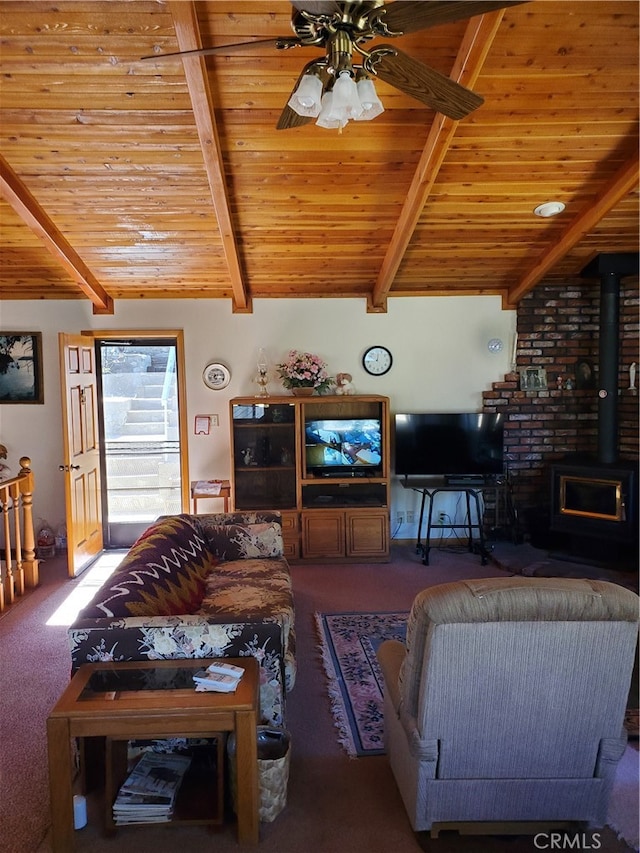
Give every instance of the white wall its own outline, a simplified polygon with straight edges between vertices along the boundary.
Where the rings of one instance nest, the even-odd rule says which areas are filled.
[[[326,360],[331,373],[351,372],[357,393],[377,393],[390,397],[391,411],[476,411],[482,406],[481,394],[510,370],[516,318],[514,311],[502,311],[500,297],[389,298],[387,314],[367,314],[365,299],[255,299],[252,314],[232,314],[230,300],[125,300],[117,302],[114,316],[93,315],[89,301],[15,301],[3,303],[0,309],[0,332],[41,331],[43,335],[44,381],[44,405],[0,405],[0,442],[8,447],[11,472],[17,473],[19,456],[30,455],[36,478],[34,517],[46,519],[55,529],[64,519],[64,481],[58,467],[62,460],[62,440],[58,345],[57,332],[77,333],[84,329],[152,330],[184,329],[187,373],[190,479],[230,476],[228,401],[232,397],[256,393],[255,376],[258,349],[263,346],[272,365],[282,360],[290,348],[315,352]],[[380,378],[367,376],[361,365],[363,351],[372,344],[384,344],[394,354],[392,371]],[[232,380],[224,391],[211,391],[202,383],[202,370],[210,360],[221,360],[231,368]],[[392,492],[392,531],[397,511],[419,511],[419,494],[403,490],[396,482]],[[208,436],[193,436],[194,415],[218,413],[221,425]],[[487,342],[492,337],[502,338],[505,348],[498,354],[489,353]],[[403,525],[399,538],[415,537],[415,525]],[[283,390],[276,379],[270,383],[271,394]]]

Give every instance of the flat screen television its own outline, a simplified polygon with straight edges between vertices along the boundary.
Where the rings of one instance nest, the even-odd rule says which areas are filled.
[[[382,437],[380,420],[375,418],[336,418],[309,420],[305,422],[305,445],[307,473],[317,476],[337,477],[346,476],[376,476],[382,465]]]
[[[486,478],[504,473],[503,414],[467,413],[395,413],[395,474],[403,476],[419,475],[426,476],[442,476],[447,479],[459,477]]]

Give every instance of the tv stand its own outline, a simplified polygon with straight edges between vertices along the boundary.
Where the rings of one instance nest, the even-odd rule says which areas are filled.
[[[469,552],[479,554],[482,566],[487,564],[490,552],[486,545],[484,530],[483,492],[493,490],[497,494],[503,492],[506,500],[509,496],[507,483],[489,483],[482,480],[481,484],[471,485],[468,481],[463,485],[442,479],[434,478],[409,480],[405,477],[402,481],[402,487],[420,492],[422,496],[421,501],[416,548],[417,553],[423,553],[423,565],[429,565],[429,557],[432,530],[450,530],[461,529],[466,531]],[[466,517],[463,523],[434,523],[433,519],[435,499],[438,494],[446,492],[464,492],[466,504]],[[427,496],[429,501],[424,542],[421,541],[421,532],[423,524]],[[475,509],[475,523],[472,519],[471,510],[473,505]],[[474,542],[474,530],[477,534],[477,538]]]
[[[345,562],[359,560],[386,562],[389,558],[390,536],[390,449],[388,398],[376,395],[326,395],[299,397],[282,395],[265,398],[253,397],[234,398],[230,402],[233,507],[237,511],[273,510],[281,513],[286,557],[291,560]],[[352,418],[377,419],[381,426],[381,464],[355,468],[320,470],[306,464],[305,425],[308,421]]]

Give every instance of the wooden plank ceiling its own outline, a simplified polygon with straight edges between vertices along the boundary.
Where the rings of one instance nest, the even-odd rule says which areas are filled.
[[[182,2],[0,2],[1,299],[91,299],[97,314],[113,311],[113,300],[147,298],[231,298],[235,311],[250,311],[253,299],[269,297],[366,297],[369,311],[384,311],[389,297],[498,293],[509,308],[539,282],[570,282],[597,252],[638,252],[638,0],[538,0],[455,23],[436,26],[394,40],[403,51],[478,92],[486,103],[456,123],[379,80],[376,85],[386,111],[371,122],[350,122],[342,133],[309,124],[279,132],[274,127],[304,64],[322,52],[314,47],[280,52],[269,46],[202,58],[140,61],[146,55],[290,35],[291,4],[285,0]],[[551,220],[533,216],[533,208],[549,199],[565,202],[566,211]]]

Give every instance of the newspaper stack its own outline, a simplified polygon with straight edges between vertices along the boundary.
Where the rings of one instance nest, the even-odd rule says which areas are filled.
[[[120,789],[113,806],[113,818],[116,825],[168,822],[172,818],[176,797],[184,776],[191,762],[191,757],[168,753],[145,752]]]
[[[244,673],[244,669],[235,665],[223,662],[215,662],[205,669],[198,670],[194,675],[193,679],[196,685],[196,692],[203,692],[208,691],[229,693],[234,692]]]

